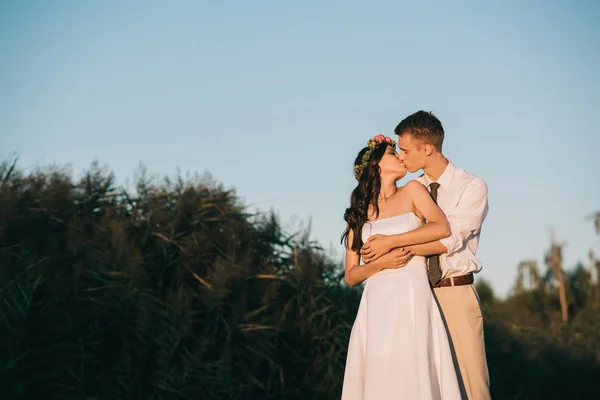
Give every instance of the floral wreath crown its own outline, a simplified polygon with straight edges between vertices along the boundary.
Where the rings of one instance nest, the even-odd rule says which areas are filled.
[[[360,163],[354,167],[355,177],[356,180],[359,181],[362,174],[367,165],[370,158],[372,154],[376,147],[384,143],[394,147],[396,146],[396,142],[389,137],[383,135],[383,134],[379,134],[374,137],[370,139],[367,143],[368,148],[362,158]]]

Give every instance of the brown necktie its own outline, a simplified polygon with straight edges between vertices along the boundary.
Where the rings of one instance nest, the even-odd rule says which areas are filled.
[[[433,285],[439,282],[442,276],[442,272],[440,266],[440,259],[439,255],[433,255],[428,257],[427,256],[428,268],[428,276],[429,280]],[[432,199],[437,204],[438,189],[440,184],[436,182],[432,182],[429,186]]]

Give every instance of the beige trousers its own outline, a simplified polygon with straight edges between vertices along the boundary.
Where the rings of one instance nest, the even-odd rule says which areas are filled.
[[[459,379],[464,398],[466,391],[467,400],[491,400],[489,387],[490,383],[485,351],[483,327],[483,317],[480,302],[474,285],[463,285],[435,288],[434,293],[441,308],[451,341],[455,364],[458,363],[457,374],[460,370]]]

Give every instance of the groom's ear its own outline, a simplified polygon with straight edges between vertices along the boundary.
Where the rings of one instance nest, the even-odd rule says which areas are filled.
[[[427,143],[428,144],[424,144],[424,149],[425,153],[427,156],[431,156],[433,153],[434,148],[433,147],[431,144]]]

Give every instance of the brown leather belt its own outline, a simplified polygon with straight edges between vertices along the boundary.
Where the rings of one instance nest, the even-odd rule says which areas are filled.
[[[430,282],[431,287],[435,288],[440,287],[455,286],[468,285],[474,283],[474,276],[472,272],[468,274],[455,277],[447,278],[440,281],[436,284],[431,284]]]

